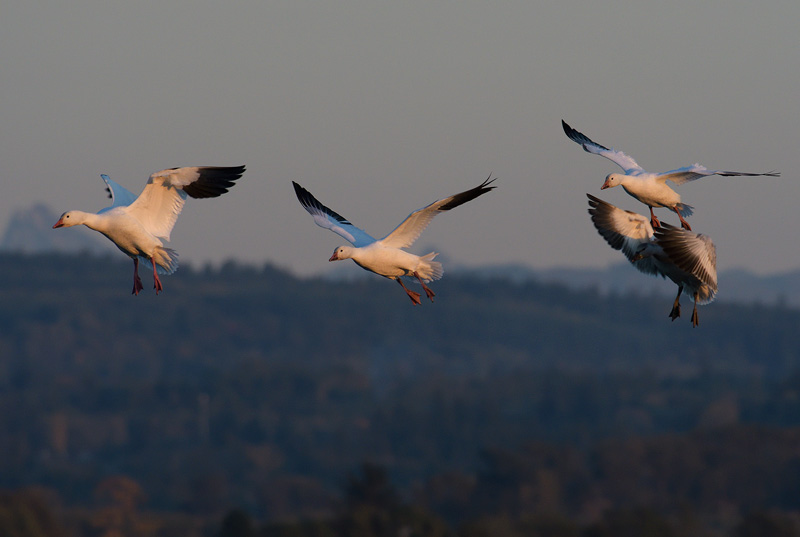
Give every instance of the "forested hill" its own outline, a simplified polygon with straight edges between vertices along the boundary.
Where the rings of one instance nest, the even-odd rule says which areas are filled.
[[[579,516],[597,499],[578,496],[565,484],[581,466],[581,480],[596,478],[617,461],[603,442],[614,440],[614,452],[644,454],[627,439],[691,434],[667,441],[689,452],[714,440],[694,432],[730,426],[729,460],[746,460],[754,438],[775,438],[773,455],[793,468],[800,455],[782,455],[797,433],[764,433],[758,427],[795,431],[800,424],[800,400],[797,395],[800,366],[800,311],[783,307],[748,306],[720,301],[700,308],[700,327],[690,327],[691,303],[684,299],[683,316],[670,322],[671,298],[577,292],[558,286],[449,275],[434,284],[437,302],[414,307],[397,284],[378,277],[348,283],[299,278],[270,266],[254,267],[229,263],[216,270],[185,267],[163,280],[165,291],[156,297],[147,270],[142,271],[145,293],[131,297],[132,265],[129,260],[70,256],[0,256],[0,471],[0,488],[36,484],[54,490],[69,505],[93,505],[97,484],[109,476],[127,475],[143,488],[149,508],[210,515],[235,505],[267,519],[326,511],[346,475],[366,460],[385,467],[406,498],[420,485],[457,471],[477,493],[501,498],[503,470],[509,463],[532,476],[565,514]],[[580,489],[582,493],[636,499],[635,488],[604,493],[599,485]],[[460,511],[450,504],[449,520],[479,514],[467,497]],[[743,469],[744,497],[763,485]],[[775,475],[757,471],[767,489],[786,469],[776,461]],[[500,475],[483,490],[475,476]],[[704,489],[709,506],[720,499]],[[776,491],[772,507],[786,499]],[[542,470],[551,481],[538,481]]]
[[[671,371],[681,368],[782,374],[798,365],[800,311],[788,307],[732,304],[721,300],[700,308],[700,327],[691,329],[691,302],[683,296],[683,316],[672,323],[668,317],[672,299],[660,296],[612,295],[572,291],[565,287],[449,275],[433,285],[437,299],[414,308],[397,284],[378,277],[351,282],[332,282],[319,279],[299,279],[271,266],[257,267],[228,263],[217,270],[194,270],[188,265],[164,279],[165,291],[156,297],[147,270],[141,270],[146,290],[137,297],[130,295],[132,264],[129,260],[86,257],[1,255],[0,264],[1,311],[4,329],[3,349],[27,361],[49,359],[49,371],[62,363],[74,375],[73,358],[81,354],[87,374],[97,372],[95,362],[122,364],[133,375],[169,374],[172,368],[230,368],[245,360],[259,359],[322,367],[368,359],[373,375],[385,371],[388,376],[439,373],[458,376],[547,367]]]

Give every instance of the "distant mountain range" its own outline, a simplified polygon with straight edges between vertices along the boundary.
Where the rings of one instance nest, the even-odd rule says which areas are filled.
[[[57,233],[52,230],[53,224],[58,220],[59,214],[46,204],[38,203],[26,209],[18,209],[11,216],[0,241],[0,252],[20,252],[28,254],[48,253],[52,252],[67,253],[85,252],[92,254],[106,254],[114,250],[113,246],[107,240],[95,233],[90,233],[74,228],[64,228]]]
[[[678,291],[673,282],[643,275],[627,263],[623,262],[600,269],[563,267],[543,269],[536,269],[520,264],[507,264],[472,268],[460,267],[455,263],[449,260],[450,274],[464,274],[485,278],[500,278],[517,282],[532,280],[544,283],[554,283],[578,290],[594,289],[601,294],[624,294],[670,296]],[[71,253],[82,252],[94,255],[104,255],[115,251],[114,246],[97,234],[69,228],[53,234],[52,226],[58,218],[58,213],[46,205],[41,203],[13,212],[0,241],[0,252],[46,253],[51,252]],[[719,299],[724,301],[770,305],[783,305],[794,308],[800,308],[800,269],[784,273],[762,276],[740,269],[731,269],[719,273]],[[349,266],[325,273],[325,277],[332,279],[350,279],[369,275],[365,272],[348,270]]]

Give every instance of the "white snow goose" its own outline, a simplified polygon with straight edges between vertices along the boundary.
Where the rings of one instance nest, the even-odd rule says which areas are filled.
[[[470,190],[436,201],[425,207],[413,212],[396,228],[384,238],[377,240],[320,202],[307,190],[293,181],[295,192],[300,203],[314,218],[315,224],[332,231],[349,241],[353,246],[338,246],[328,261],[351,259],[362,268],[398,282],[402,286],[414,305],[421,304],[419,293],[409,290],[402,281],[402,277],[413,277],[421,284],[428,298],[432,301],[435,294],[425,283],[440,279],[443,274],[442,264],[432,260],[439,254],[434,252],[419,257],[402,249],[411,246],[437,214],[447,211],[483,195],[496,187],[488,185],[495,181],[490,176],[482,184]]]
[[[589,212],[596,229],[612,248],[622,251],[626,258],[641,272],[668,278],[678,286],[678,292],[669,315],[673,321],[680,316],[680,296],[683,292],[695,302],[691,320],[694,328],[698,325],[697,304],[709,304],[715,297],[717,291],[716,248],[708,236],[665,224],[655,230],[645,216],[618,208],[587,193],[589,200]]]
[[[63,213],[53,228],[69,227],[82,224],[105,235],[124,253],[134,260],[134,281],[132,294],[136,295],[144,288],[138,273],[139,259],[153,268],[154,287],[157,295],[163,288],[158,274],[171,274],[178,268],[178,255],[174,250],[163,246],[162,240],[169,241],[171,232],[188,196],[195,198],[210,198],[217,197],[227,192],[244,173],[245,166],[223,167],[185,167],[162,170],[151,175],[143,191],[138,197],[106,176],[101,174],[112,202],[110,206],[100,210],[97,214],[74,210]]]
[[[755,173],[715,170],[709,170],[700,164],[696,164],[662,173],[651,173],[646,171],[631,157],[620,151],[607,148],[593,141],[585,135],[571,127],[562,120],[562,127],[569,138],[582,146],[585,151],[602,156],[614,162],[622,168],[625,173],[609,173],[600,189],[610,188],[619,185],[630,195],[649,207],[652,227],[656,228],[661,224],[653,212],[653,207],[663,207],[674,211],[679,217],[682,227],[691,231],[691,227],[685,219],[693,213],[693,207],[681,202],[681,196],[666,184],[667,180],[679,185],[710,175],[729,176],[759,176],[780,177],[780,172]]]

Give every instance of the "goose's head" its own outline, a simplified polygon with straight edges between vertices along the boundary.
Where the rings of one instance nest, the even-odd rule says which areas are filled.
[[[624,176],[618,173],[611,173],[606,177],[605,181],[601,187],[601,190],[613,187],[621,184]]]
[[[334,251],[332,256],[330,257],[329,262],[333,261],[346,259],[351,258],[354,248],[347,246],[338,246]]]
[[[68,211],[63,213],[57,222],[53,225],[53,229],[65,227],[69,227],[82,224],[85,222],[84,215],[81,211]]]

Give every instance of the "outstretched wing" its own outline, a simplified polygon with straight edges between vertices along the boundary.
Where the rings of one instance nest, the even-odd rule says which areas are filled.
[[[640,271],[649,274],[661,274],[656,265],[652,256],[640,258],[638,255],[642,247],[652,243],[653,229],[648,218],[640,214],[618,208],[598,198],[587,193],[590,207],[588,211],[596,229],[611,247],[622,252],[629,261]]]
[[[446,198],[438,200],[423,208],[411,213],[402,223],[389,234],[381,240],[382,244],[389,247],[402,248],[410,246],[420,235],[436,215],[454,208],[478,197],[497,187],[489,186],[495,179],[490,176],[482,184],[474,188]]]
[[[700,234],[662,223],[661,227],[655,230],[656,241],[674,265],[697,278],[701,282],[710,287],[713,296],[717,289],[716,248],[712,240],[706,235]]]
[[[244,165],[234,167],[187,167],[162,170],[151,175],[144,189],[137,199],[127,207],[127,212],[138,219],[149,233],[169,241],[170,234],[186,200],[187,194],[194,198],[208,198],[223,195],[245,171]]]
[[[709,170],[705,167],[696,163],[696,164],[663,173],[658,175],[659,179],[667,180],[671,181],[677,185],[696,180],[702,177],[711,175],[730,176],[756,176],[779,177],[780,173],[775,171],[764,173],[753,173],[729,171],[717,170]]]
[[[565,133],[570,139],[582,146],[585,151],[605,157],[620,166],[627,175],[634,175],[644,172],[643,168],[631,157],[620,151],[610,149],[595,142],[582,133],[574,129],[570,126],[562,119],[562,126]]]
[[[355,226],[346,219],[320,202],[307,190],[292,180],[292,182],[297,198],[306,211],[313,216],[315,223],[319,226],[330,230],[344,238],[356,247],[362,247],[375,242],[375,239],[361,229]]]
[[[111,200],[111,205],[99,211],[98,214],[101,214],[110,210],[116,207],[124,206],[128,206],[136,200],[136,195],[131,192],[112,180],[105,174],[101,174],[101,177],[106,185],[106,190]]]

